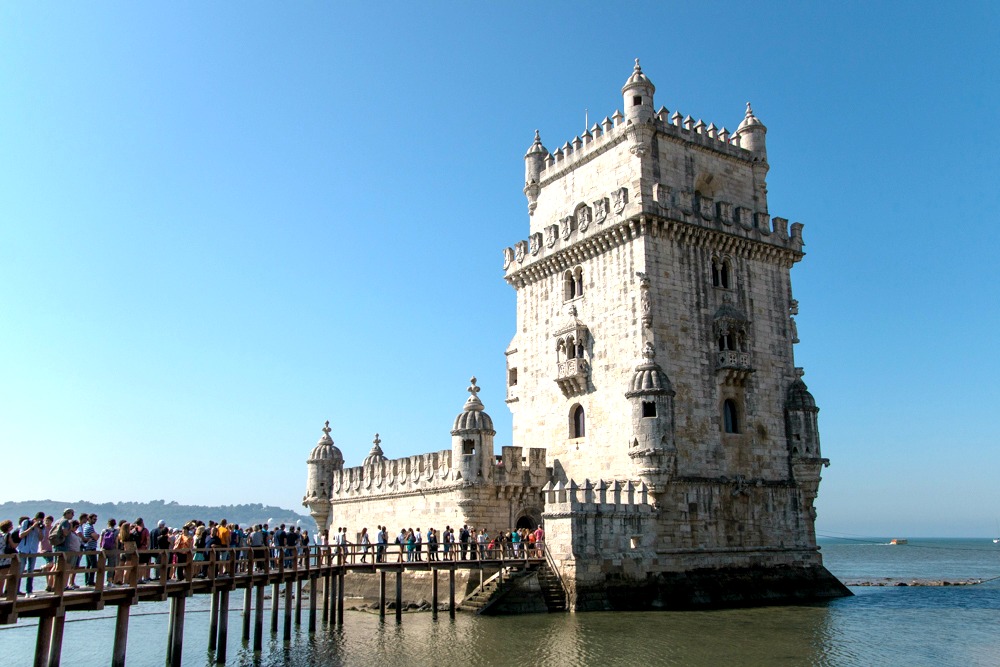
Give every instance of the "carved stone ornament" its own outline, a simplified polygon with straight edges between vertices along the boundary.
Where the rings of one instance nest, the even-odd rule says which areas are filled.
[[[503,251],[503,269],[506,271],[514,260],[514,250],[510,247],[506,247]]]
[[[554,246],[558,238],[559,232],[559,226],[554,224],[555,225],[550,225],[545,228],[545,243],[546,247],[551,248]]]
[[[640,301],[641,315],[643,326],[649,328],[652,324],[652,320],[650,296],[650,282],[648,276],[642,272],[635,273],[639,279],[640,291]]]
[[[530,251],[533,256],[537,255],[540,252],[542,244],[542,232],[537,232],[530,235]]]
[[[609,203],[607,198],[602,198],[594,202],[594,216],[597,224],[602,224],[607,219],[609,208]]]
[[[623,187],[611,193],[611,197],[616,214],[621,214],[625,208],[628,202],[628,189]]]
[[[517,242],[514,249],[516,261],[520,263],[524,260],[525,255],[527,251],[527,242],[522,240]]]
[[[574,228],[574,219],[572,216],[568,216],[561,219],[559,224],[560,230],[560,235],[563,240],[568,240]]]
[[[575,216],[578,228],[581,232],[585,232],[588,228],[592,219],[592,213],[590,208],[585,205],[581,205],[576,209]]]

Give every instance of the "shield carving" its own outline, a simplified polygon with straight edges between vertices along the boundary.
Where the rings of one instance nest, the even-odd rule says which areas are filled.
[[[557,240],[558,236],[558,225],[553,224],[545,228],[545,243],[548,248],[552,248],[555,244]]]
[[[572,216],[561,218],[560,223],[560,234],[563,240],[568,240],[573,230],[573,226],[574,220]]]
[[[602,224],[607,219],[608,213],[608,198],[602,198],[594,202],[594,214],[597,224]]]
[[[592,219],[592,214],[590,208],[585,205],[582,205],[577,208],[575,217],[577,222],[578,229],[582,232],[586,231],[589,226]]]
[[[623,187],[611,193],[614,209],[617,214],[621,214],[628,202],[628,189]]]

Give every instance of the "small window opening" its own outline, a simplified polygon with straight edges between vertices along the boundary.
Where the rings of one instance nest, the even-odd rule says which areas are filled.
[[[566,345],[566,349],[567,359],[572,359],[576,358],[577,347],[574,342],[572,338],[569,338]]]
[[[585,437],[585,414],[582,406],[576,406],[573,412],[573,423],[571,436],[574,438],[581,438]]]
[[[468,439],[463,441],[463,455],[471,455],[475,454],[475,445],[474,440]]]
[[[656,417],[656,406],[655,402],[651,401],[642,401],[642,418]]]
[[[517,368],[510,368],[508,372],[508,380],[509,386],[517,386]]]
[[[736,434],[740,432],[738,418],[738,414],[736,404],[732,399],[728,399],[724,402],[723,409],[723,415],[725,433]]]
[[[634,96],[633,99],[633,106],[640,106],[642,102],[642,97],[640,96]]]

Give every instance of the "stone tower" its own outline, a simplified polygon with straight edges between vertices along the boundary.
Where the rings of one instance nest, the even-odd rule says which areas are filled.
[[[670,585],[681,574],[691,586],[694,571],[756,583],[742,594],[755,599],[780,598],[794,588],[804,597],[847,593],[822,566],[814,535],[814,505],[824,459],[820,457],[815,405],[794,362],[795,330],[790,268],[803,258],[802,225],[768,213],[766,129],[748,105],[736,132],[653,105],[654,87],[637,62],[622,90],[625,115],[618,111],[550,153],[537,133],[525,157],[529,237],[504,250],[505,279],[517,290],[517,330],[507,351],[508,403],[513,414],[513,445],[545,448],[553,479],[546,491],[545,516],[553,549],[558,548],[564,576],[576,589],[576,608],[643,599],[640,588],[652,599],[680,599]],[[600,517],[613,489],[620,528]]]

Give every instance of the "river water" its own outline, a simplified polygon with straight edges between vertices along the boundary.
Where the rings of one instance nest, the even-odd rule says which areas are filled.
[[[374,614],[347,612],[343,629],[321,631],[311,638],[302,625],[287,647],[279,639],[266,641],[262,655],[255,656],[239,641],[241,594],[234,594],[230,622],[229,665],[304,667],[308,665],[541,665],[858,665],[929,665],[1000,666],[1000,579],[972,586],[852,586],[855,597],[815,605],[690,612],[553,614],[512,617],[476,617],[460,613],[453,622],[444,614],[435,622],[428,613],[406,613],[400,626],[391,614],[383,625]],[[912,579],[961,580],[1000,577],[1000,546],[987,539],[969,540],[912,540],[904,546],[847,541],[821,541],[826,566],[843,581],[907,581]],[[113,634],[113,609],[86,615],[73,613],[65,626],[63,666],[108,665]],[[167,621],[166,604],[142,604],[134,610],[129,630],[128,665],[164,665]],[[208,619],[205,595],[189,599],[185,631],[184,665],[212,665],[207,651]],[[36,630],[30,620],[0,630],[0,652],[6,665],[31,665]]]

